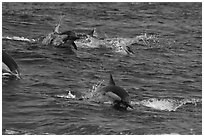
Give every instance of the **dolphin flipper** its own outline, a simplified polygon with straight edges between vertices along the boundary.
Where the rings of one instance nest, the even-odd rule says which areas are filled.
[[[75,43],[74,44],[74,40],[71,44],[74,48],[75,49],[77,50],[77,47]]]
[[[132,109],[135,109],[129,104],[126,105]]]
[[[122,103],[123,104],[127,107],[131,107],[129,108],[134,109],[129,103],[121,100],[121,97],[120,97],[114,93],[112,92],[106,92],[105,95],[113,100],[114,100],[114,102]]]
[[[130,53],[134,54],[134,53],[129,46],[126,46],[126,52],[130,54]]]

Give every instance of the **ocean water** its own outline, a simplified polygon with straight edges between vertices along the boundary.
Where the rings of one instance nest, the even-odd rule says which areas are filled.
[[[2,83],[2,134],[23,134],[40,135],[44,134],[67,135],[93,135],[128,134],[139,135],[172,134],[198,135],[202,134],[202,21],[202,3],[4,3],[2,5],[2,49],[6,50],[17,62],[21,70],[22,76],[22,80],[10,80]],[[52,31],[58,22],[61,15],[65,15],[60,30],[71,30],[79,28],[95,28],[100,35],[109,38],[131,38],[145,34],[155,36],[158,42],[145,45],[135,43],[130,46],[134,52],[134,55],[124,55],[105,48],[82,48],[78,47],[78,50],[73,50],[48,46],[44,46],[40,43],[35,43],[29,42],[41,36],[45,36]],[[98,102],[99,98],[95,89],[98,83],[103,81],[102,86],[107,85],[109,78],[109,73],[112,73],[115,83],[127,90],[131,97],[131,103],[135,109],[124,111],[115,110],[108,102]],[[84,100],[80,100],[83,96]]]

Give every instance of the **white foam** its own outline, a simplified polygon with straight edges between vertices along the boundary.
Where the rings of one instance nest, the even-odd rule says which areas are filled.
[[[3,35],[2,39],[11,40],[20,41],[31,42],[35,42],[37,40],[33,39],[29,39],[24,37],[12,36],[13,37],[6,36],[4,37]]]
[[[185,99],[178,101],[180,100],[169,99],[165,99],[149,98],[151,99],[144,100],[139,103],[141,105],[155,109],[160,110],[171,111],[175,111],[182,106],[188,103],[195,104],[202,101],[203,100],[197,99]]]
[[[76,98],[76,95],[72,94],[70,90],[68,93],[69,94],[63,95],[64,94],[60,95],[56,95],[56,97],[63,98],[68,98],[71,99],[69,98],[74,99]]]

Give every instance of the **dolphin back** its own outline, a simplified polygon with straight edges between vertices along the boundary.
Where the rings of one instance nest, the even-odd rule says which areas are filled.
[[[104,93],[105,94],[108,92],[112,92],[120,97],[121,99],[126,101],[129,97],[129,94],[125,91],[126,90],[118,86],[110,85],[108,86],[107,86],[101,89]]]

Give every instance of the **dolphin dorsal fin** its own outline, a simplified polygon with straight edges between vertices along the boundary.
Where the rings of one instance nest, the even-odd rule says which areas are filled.
[[[98,38],[98,35],[96,31],[96,28],[94,28],[88,35],[92,36],[90,37]]]
[[[92,29],[90,33],[87,34],[93,37],[95,30],[94,28],[93,31]]]
[[[110,74],[109,85],[115,85],[115,83],[113,79],[112,74]]]

